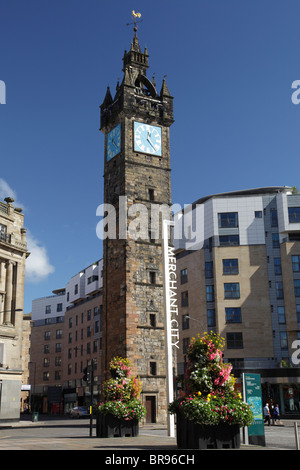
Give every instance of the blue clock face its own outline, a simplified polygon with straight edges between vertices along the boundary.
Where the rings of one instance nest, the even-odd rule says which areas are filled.
[[[110,131],[107,136],[107,161],[108,161],[118,154],[121,150],[121,124],[118,124],[115,128]]]
[[[162,156],[162,147],[161,128],[156,126],[145,124],[138,122],[134,122],[134,150],[136,151],[145,153],[157,156]]]

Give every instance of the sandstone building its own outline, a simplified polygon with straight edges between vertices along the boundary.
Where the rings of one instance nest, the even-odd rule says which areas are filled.
[[[226,339],[225,358],[234,365],[234,372],[238,377],[243,371],[261,373],[264,398],[278,402],[282,413],[288,415],[300,413],[300,347],[300,251],[300,194],[292,194],[292,187],[269,187],[207,196],[200,199],[188,207],[176,231],[183,236],[174,241],[177,250],[178,290],[178,302],[180,307],[181,325],[180,337],[182,346],[178,358],[178,374],[184,374],[187,348],[192,337],[204,331],[215,331]]]
[[[20,415],[20,405],[22,374],[22,336],[25,266],[25,261],[28,256],[26,238],[26,229],[23,227],[24,217],[19,208],[14,208],[12,198],[5,198],[6,203],[0,202],[0,422],[11,421],[18,420]]]

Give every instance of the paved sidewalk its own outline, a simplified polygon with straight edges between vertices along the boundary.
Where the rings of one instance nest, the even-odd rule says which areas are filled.
[[[133,438],[129,437],[117,438],[97,438],[94,421],[93,435],[89,438],[89,420],[73,420],[64,418],[46,417],[41,416],[39,422],[34,422],[28,417],[17,422],[0,424],[0,450],[99,450],[112,452],[141,451],[156,451],[184,453],[191,452],[196,454],[200,451],[177,449],[176,437],[168,437],[166,426],[154,424],[140,425],[139,436]],[[295,449],[294,430],[294,421],[282,420],[281,425],[265,427],[267,447],[241,444],[240,450],[286,450]],[[300,428],[300,420],[296,421]]]

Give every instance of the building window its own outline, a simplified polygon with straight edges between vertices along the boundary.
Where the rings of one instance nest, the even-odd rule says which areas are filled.
[[[61,371],[57,371],[56,369],[55,374],[55,380],[61,380]]]
[[[62,312],[63,308],[63,304],[62,303],[58,303],[60,304],[57,304],[57,312]]]
[[[91,309],[87,310],[87,321],[90,321],[91,319]]]
[[[87,337],[90,337],[91,335],[91,326],[89,326],[91,325],[87,326]]]
[[[61,366],[62,362],[61,357],[55,357],[55,366]]]
[[[50,332],[51,331],[46,331],[44,334],[44,339],[46,340],[50,340],[51,335]]]
[[[289,219],[289,223],[300,223],[300,207],[289,207],[288,210]]]
[[[262,211],[255,211],[255,218],[262,218]]]
[[[154,271],[149,271],[149,276],[150,284],[156,284],[156,272]]]
[[[283,306],[278,306],[278,310],[277,308],[278,314],[278,320],[279,324],[284,324],[286,323],[285,314],[285,307]]]
[[[50,365],[50,358],[44,358],[43,366],[45,367],[49,367]]]
[[[280,345],[281,349],[288,349],[287,334],[287,332],[281,331],[280,334]]]
[[[296,305],[297,322],[299,322],[300,324],[300,305]]]
[[[241,318],[241,309],[240,307],[234,308],[235,307],[231,307],[229,308],[225,308],[225,313],[226,323],[241,323],[242,319]]]
[[[239,272],[238,259],[223,259],[223,275],[235,275],[239,274]]]
[[[272,233],[272,244],[273,248],[278,248],[280,247],[279,240],[279,234],[277,233]]]
[[[300,257],[299,255],[295,255],[293,256],[292,257],[292,262],[293,272],[300,272]]]
[[[187,354],[189,345],[190,343],[190,338],[183,338],[183,354]]]
[[[7,241],[7,226],[6,226],[2,224],[0,224],[0,240],[3,241]]]
[[[150,315],[149,313],[149,323],[151,327],[156,327],[156,314],[151,313]]]
[[[182,268],[180,275],[181,284],[183,284],[187,282],[188,282],[188,272],[187,268],[183,269]]]
[[[300,297],[300,280],[294,280],[294,284],[295,294],[296,297]]]
[[[98,348],[98,340],[94,340],[93,343],[93,351],[94,353],[97,352]]]
[[[281,258],[274,258],[274,269],[275,275],[280,275],[282,274],[281,265]]]
[[[215,327],[216,325],[215,313],[215,309],[207,309],[207,326],[210,327]]]
[[[69,333],[68,340],[69,345],[71,342],[72,344],[72,333]]]
[[[62,330],[56,330],[56,339],[58,339],[62,338]]]
[[[45,310],[45,314],[51,314],[51,305],[46,305]]]
[[[190,325],[189,327],[189,316],[187,315],[182,315],[182,330],[189,329]]]
[[[76,284],[74,288],[74,295],[78,294],[78,284]]]
[[[238,246],[239,244],[239,235],[220,235],[219,238],[219,242],[220,246]]]
[[[219,228],[237,228],[238,226],[238,213],[236,212],[231,212],[227,213],[218,213],[218,218]]]
[[[271,225],[272,227],[276,227],[278,226],[278,222],[277,211],[276,209],[271,209],[270,212],[271,221]]]
[[[278,299],[282,299],[284,298],[283,287],[283,283],[280,281],[275,283],[276,294],[276,298]]]
[[[49,381],[50,375],[51,374],[47,371],[48,372],[43,372],[43,381]]]
[[[206,302],[214,302],[214,286],[212,285],[207,285],[206,288]]]
[[[185,291],[181,293],[181,306],[184,307],[185,307],[189,305],[188,295],[188,291]]]
[[[235,299],[240,298],[240,290],[239,283],[224,283],[224,298],[227,299]]]
[[[45,345],[44,346],[44,354],[46,354],[50,353],[50,346],[51,345],[47,344]]]
[[[157,375],[157,363],[155,362],[150,362],[150,375],[154,375],[153,376]]]
[[[69,317],[69,328],[71,328],[73,323],[73,321],[72,317]]]
[[[56,343],[55,348],[55,352],[61,352],[62,350],[62,344],[60,343]]]
[[[226,341],[228,350],[229,349],[242,349],[243,347],[243,337],[241,332],[237,332],[239,333],[227,333],[227,341]]]
[[[205,262],[205,275],[206,279],[214,278],[213,277],[213,262],[211,261],[207,262]]]
[[[149,187],[148,192],[149,200],[152,201],[154,201],[154,189],[150,188]]]

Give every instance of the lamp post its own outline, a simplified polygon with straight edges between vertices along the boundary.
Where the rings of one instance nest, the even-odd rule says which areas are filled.
[[[35,390],[36,372],[36,362],[31,362],[31,360],[28,364],[28,365],[32,364],[34,365],[34,369],[33,386],[33,390],[32,390],[30,403],[31,407],[31,411],[35,412],[35,401],[36,403],[34,392],[35,394]],[[33,399],[34,396],[34,401]],[[33,411],[32,409],[33,407]]]

